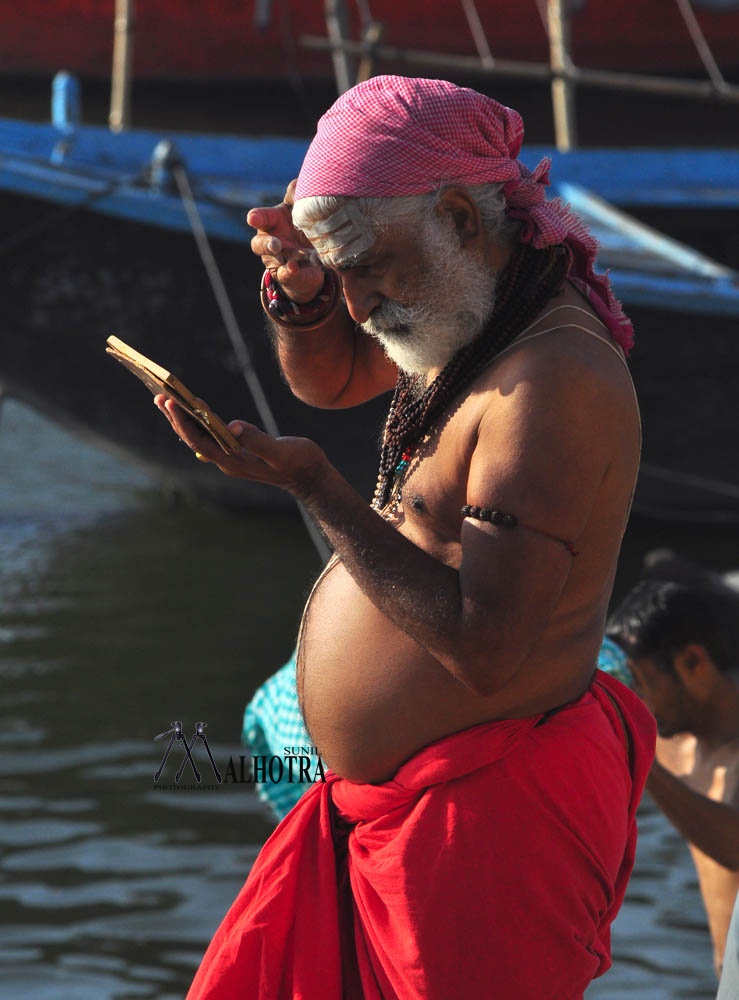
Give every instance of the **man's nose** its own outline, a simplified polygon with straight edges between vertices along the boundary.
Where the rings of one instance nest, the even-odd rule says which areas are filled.
[[[344,296],[350,316],[358,324],[364,323],[376,307],[382,303],[384,297],[378,286],[376,279],[346,271],[341,276]]]

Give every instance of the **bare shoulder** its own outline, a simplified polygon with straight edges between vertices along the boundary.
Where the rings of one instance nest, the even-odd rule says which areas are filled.
[[[657,736],[656,751],[656,758],[660,764],[676,776],[685,777],[691,774],[695,768],[696,748],[696,738],[693,734],[684,733],[669,737]]]
[[[623,354],[595,317],[579,315],[574,310],[562,307],[557,316],[557,322],[540,321],[520,343],[514,342],[489,372],[493,380],[500,383],[500,388],[511,386],[512,381],[524,379],[551,384],[553,389],[566,385],[583,396],[612,386],[615,391],[629,389],[628,396],[633,400],[630,376]]]
[[[481,375],[471,390],[477,393],[477,440],[470,471],[469,493],[518,512],[523,522],[568,539],[580,538],[589,523],[612,523],[614,532],[622,526],[634,487],[640,452],[640,422],[633,387],[625,363],[606,341],[578,330],[567,320],[568,310],[558,314],[559,326],[517,344]]]
[[[570,433],[580,426],[589,439],[607,449],[609,442],[617,440],[622,444],[629,441],[639,448],[639,412],[631,377],[624,359],[607,334],[590,334],[569,322],[567,312],[559,316],[562,325],[514,345],[480,377],[478,384],[485,416],[494,423],[504,414],[509,433],[520,422],[529,423],[533,420],[555,432],[558,426]]]

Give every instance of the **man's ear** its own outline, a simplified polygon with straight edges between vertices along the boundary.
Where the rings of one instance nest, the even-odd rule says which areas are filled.
[[[676,652],[673,658],[673,666],[684,686],[692,693],[697,695],[708,694],[714,689],[716,682],[720,680],[720,672],[710,654],[701,643],[689,643]]]
[[[461,247],[470,248],[483,241],[484,229],[478,206],[469,194],[462,188],[452,186],[443,190],[440,195],[436,210],[439,215],[448,214],[452,219]]]

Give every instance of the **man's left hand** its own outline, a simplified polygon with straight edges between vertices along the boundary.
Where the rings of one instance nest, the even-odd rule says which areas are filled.
[[[212,463],[229,476],[246,479],[282,488],[300,499],[308,498],[328,464],[327,456],[316,443],[306,438],[294,437],[273,438],[253,425],[242,421],[233,421],[227,426],[231,433],[238,438],[242,447],[237,454],[226,454],[208,434],[174,402],[163,395],[157,395],[154,401],[181,440],[192,449],[200,460]]]

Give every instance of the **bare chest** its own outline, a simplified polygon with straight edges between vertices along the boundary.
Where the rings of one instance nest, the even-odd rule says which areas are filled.
[[[739,747],[735,741],[708,752],[692,734],[682,734],[670,739],[660,741],[660,759],[674,774],[681,776],[692,789],[718,802],[731,803],[739,803]]]
[[[470,463],[476,443],[476,430],[480,417],[471,400],[467,400],[426,435],[418,445],[410,450],[407,467],[396,475],[389,501],[382,515],[401,533],[446,564],[458,568],[461,559],[460,536]]]

